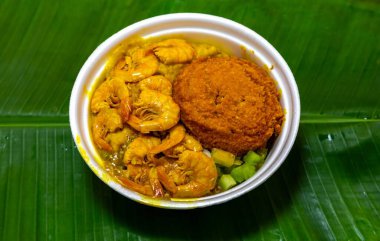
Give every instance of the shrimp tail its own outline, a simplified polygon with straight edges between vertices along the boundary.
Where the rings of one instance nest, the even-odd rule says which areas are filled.
[[[112,152],[113,150],[112,146],[107,142],[104,140],[100,138],[97,138],[99,139],[95,139],[97,140],[95,141],[99,148],[104,150],[108,152]]]
[[[177,187],[172,179],[169,178],[165,171],[165,168],[162,166],[158,166],[157,168],[157,172],[158,178],[164,187],[173,194],[177,192]]]
[[[128,120],[132,111],[132,107],[131,100],[129,99],[125,100],[122,100],[121,103],[120,114],[122,118],[123,123],[127,123]]]
[[[153,191],[154,197],[163,197],[164,193],[164,191],[158,177],[157,169],[155,168],[151,168],[149,175],[149,180],[151,187]]]
[[[127,178],[125,178],[120,176],[118,177],[117,177],[119,181],[127,187],[137,192],[144,194],[144,195],[153,196],[153,191],[150,187],[144,186],[140,184],[138,184],[132,181]]]
[[[128,120],[127,121],[128,124],[133,128],[138,131],[142,132],[141,129],[140,124],[142,121],[140,119],[133,115],[130,115]]]
[[[113,150],[112,146],[106,141],[104,139],[105,133],[106,133],[104,129],[105,128],[100,125],[96,124],[93,126],[94,140],[94,141],[99,148],[108,152],[112,152]]]

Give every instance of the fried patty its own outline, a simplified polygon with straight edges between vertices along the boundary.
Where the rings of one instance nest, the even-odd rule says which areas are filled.
[[[274,81],[264,69],[249,61],[233,57],[222,57],[220,58],[210,58],[196,61],[186,66],[177,77],[173,87],[173,97],[180,107],[181,111],[181,119],[190,132],[207,148],[219,148],[238,155],[243,155],[248,151],[266,147],[268,140],[273,136],[280,134],[284,113],[279,101],[279,92]]]

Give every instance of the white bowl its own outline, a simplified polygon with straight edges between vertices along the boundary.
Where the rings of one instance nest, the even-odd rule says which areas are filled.
[[[71,94],[70,105],[70,124],[73,136],[80,153],[88,165],[99,178],[112,188],[121,194],[140,203],[161,208],[184,209],[203,207],[222,203],[244,194],[260,185],[278,169],[287,156],[295,140],[298,130],[300,114],[300,103],[298,89],[292,73],[285,61],[272,45],[259,35],[247,27],[227,19],[215,16],[193,13],[180,13],[159,16],[147,19],[131,25],[118,32],[97,47],[85,63],[78,75]],[[229,190],[215,195],[200,198],[186,199],[159,200],[139,194],[124,187],[114,180],[102,167],[102,161],[90,137],[89,118],[90,113],[89,108],[91,94],[98,76],[102,73],[110,52],[125,39],[135,35],[143,37],[178,35],[187,39],[201,41],[223,46],[236,56],[241,56],[245,54],[261,65],[271,66],[275,67],[269,72],[278,83],[278,87],[281,91],[281,103],[285,111],[285,119],[282,130],[270,151],[264,164],[253,177]]]

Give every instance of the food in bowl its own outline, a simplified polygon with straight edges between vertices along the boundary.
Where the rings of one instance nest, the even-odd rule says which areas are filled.
[[[125,187],[145,195],[158,198],[189,198],[200,197],[224,191],[251,177],[263,162],[272,137],[275,138],[280,132],[284,114],[279,101],[279,93],[272,78],[262,68],[251,62],[231,56],[212,45],[188,41],[184,39],[148,39],[124,43],[116,50],[113,63],[93,93],[90,106],[92,115],[90,121],[93,141],[105,162],[106,170]],[[211,157],[203,148],[211,149]],[[213,91],[213,95],[206,94]]]

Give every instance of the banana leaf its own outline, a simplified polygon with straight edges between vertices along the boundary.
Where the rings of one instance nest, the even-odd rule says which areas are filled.
[[[321,0],[317,1],[295,0],[273,0],[255,1],[233,0],[205,1],[201,0],[183,1],[156,0],[134,1],[130,0],[94,1],[2,0],[0,4],[0,231],[0,240],[241,240],[380,240],[380,34],[380,3],[376,0]],[[300,129],[293,149],[281,168],[260,187],[227,203],[201,209],[184,211],[165,210],[149,207],[133,202],[110,189],[93,174],[82,159],[72,139],[68,119],[68,107],[71,89],[77,74],[86,59],[99,44],[114,33],[128,25],[145,18],[172,12],[198,12],[218,15],[239,22],[256,31],[274,45],[289,64],[294,74],[300,91],[302,110]]]

